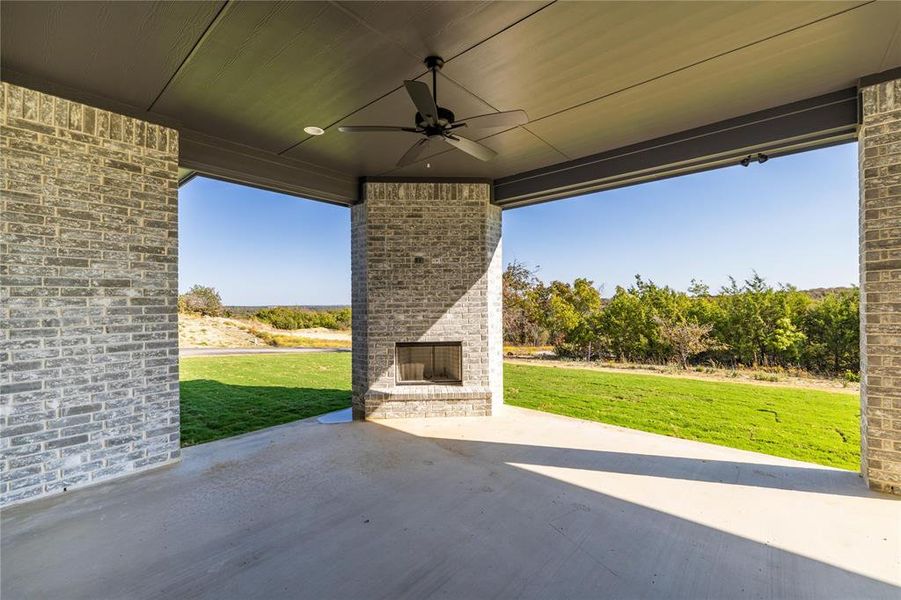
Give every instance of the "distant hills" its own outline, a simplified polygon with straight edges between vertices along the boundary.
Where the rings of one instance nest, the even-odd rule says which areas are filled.
[[[805,290],[798,290],[810,296],[813,300],[818,300],[831,293],[846,291],[854,288],[848,286],[833,287],[815,288]]]

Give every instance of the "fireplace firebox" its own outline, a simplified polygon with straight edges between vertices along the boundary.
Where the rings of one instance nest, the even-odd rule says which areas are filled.
[[[396,383],[403,385],[430,384],[462,384],[462,342],[409,342],[395,344],[396,354]]]

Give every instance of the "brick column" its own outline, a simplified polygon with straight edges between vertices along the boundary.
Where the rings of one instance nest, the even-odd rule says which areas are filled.
[[[0,505],[55,493],[170,462],[179,458],[179,407],[177,325],[177,177],[178,137],[176,131],[4,83],[0,87],[2,234],[0,253],[2,340],[0,350],[0,449],[4,470],[0,484]]]
[[[353,397],[355,419],[424,416],[488,415],[502,403],[501,238],[501,209],[491,203],[491,183],[388,182],[367,182],[363,186],[363,200],[352,208]],[[462,342],[462,383],[443,385],[397,385],[395,367],[395,344],[401,342]]]
[[[861,89],[863,120],[859,135],[860,203],[861,350],[861,393],[862,471],[871,489],[901,494],[901,79]]]

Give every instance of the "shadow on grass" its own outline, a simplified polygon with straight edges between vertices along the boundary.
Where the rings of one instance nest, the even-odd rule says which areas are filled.
[[[181,401],[181,446],[185,447],[224,438],[315,416],[350,406],[352,393],[346,389],[270,386],[250,386],[225,384],[217,380],[198,379],[182,381],[180,385]]]

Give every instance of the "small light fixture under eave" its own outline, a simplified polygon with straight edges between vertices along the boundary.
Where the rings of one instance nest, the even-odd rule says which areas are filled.
[[[323,135],[326,132],[322,128],[314,126],[308,126],[304,128],[304,132],[310,135],[317,136]]]

